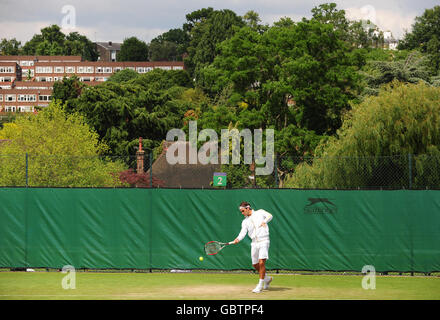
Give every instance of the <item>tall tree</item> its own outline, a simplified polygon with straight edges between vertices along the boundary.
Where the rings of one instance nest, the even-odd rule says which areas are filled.
[[[135,37],[125,38],[121,46],[121,50],[118,54],[117,59],[119,61],[148,61],[148,47],[146,43],[142,41]]]
[[[198,11],[188,16],[190,20],[190,44],[188,48],[188,57],[185,61],[186,66],[189,71],[197,80],[200,70],[212,63],[215,57],[219,52],[216,46],[233,35],[235,31],[235,27],[240,27],[244,26],[244,22],[242,18],[238,16],[232,11],[227,9],[223,10],[213,10],[209,8],[203,11]]]
[[[437,74],[440,70],[440,6],[438,5],[430,9],[426,9],[421,16],[416,17],[411,32],[407,32],[404,37],[399,43],[398,48],[401,49],[420,49],[422,52],[427,53],[431,56],[431,62],[433,66],[433,71]]]
[[[64,55],[81,55],[82,59],[88,61],[97,61],[99,57],[99,53],[96,48],[95,44],[85,36],[80,34],[77,32],[70,32],[66,37],[64,44]]]
[[[100,138],[110,147],[107,154],[117,156],[132,157],[136,152],[135,148],[138,144],[138,138],[142,137],[145,145],[145,149],[150,151],[161,144],[168,130],[182,127],[183,116],[186,111],[185,106],[174,102],[182,93],[181,87],[190,87],[192,83],[187,72],[183,70],[174,70],[168,71],[157,69],[127,81],[107,81],[100,85],[86,88],[77,99],[70,100],[66,107],[67,112],[78,112],[85,116],[89,125],[98,133]],[[59,90],[64,93],[67,90]]]
[[[71,32],[66,36],[58,25],[52,25],[41,29],[41,34],[35,34],[32,39],[25,43],[22,49],[23,54],[28,55],[80,55],[84,61],[97,61],[99,54],[94,44],[86,37],[76,32]]]
[[[313,19],[296,23],[286,20],[277,23],[262,34],[249,27],[240,28],[231,38],[219,44],[219,53],[212,64],[204,68],[199,79],[199,85],[214,98],[219,95],[227,106],[232,108],[240,127],[253,129],[262,128],[275,128],[275,151],[281,159],[278,168],[283,176],[295,168],[288,158],[311,154],[319,141],[325,136],[334,134],[341,124],[341,117],[350,107],[350,103],[355,100],[360,92],[361,77],[357,73],[364,60],[362,53],[356,50],[338,37],[338,33],[331,24],[325,24]]]
[[[160,35],[152,40],[149,45],[149,53],[151,61],[183,61],[183,56],[186,52],[189,44],[189,34],[182,29],[172,29]]]
[[[9,40],[3,38],[0,43],[0,54],[3,55],[19,55],[21,52],[21,42],[16,40],[16,38],[13,38]]]

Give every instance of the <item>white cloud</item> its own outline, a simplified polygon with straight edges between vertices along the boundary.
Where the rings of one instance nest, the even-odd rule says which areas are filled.
[[[264,23],[272,24],[282,17],[289,17],[298,22],[303,17],[310,18],[312,8],[326,2],[336,2],[339,10],[343,9],[355,17],[361,18],[366,15],[360,10],[369,4],[375,9],[378,25],[384,30],[390,29],[396,38],[404,35],[404,29],[410,29],[415,16],[420,16],[426,8],[432,8],[439,0],[367,0],[363,1],[355,0],[334,0],[330,1],[308,0],[275,0],[271,1],[263,0],[162,0],[158,1],[148,0],[51,0],[0,0],[0,38],[15,38],[23,42],[27,41],[43,27],[53,24],[61,25],[63,17],[62,8],[66,5],[74,6],[76,13],[76,23],[79,30],[83,30],[85,35],[93,41],[97,40],[118,42],[127,37],[134,36],[148,42],[157,35],[173,28],[180,28],[186,20],[185,15],[201,8],[212,7],[218,10],[228,8],[241,16],[251,9],[257,12]]]
[[[380,9],[370,6],[371,7],[351,8],[345,8],[347,18],[354,20],[358,20],[362,19],[365,20],[369,19],[369,20],[377,25],[381,30],[386,31],[392,31],[394,38],[402,38],[406,30],[410,31],[411,26],[414,22],[414,18],[418,15],[416,12],[407,13],[403,13],[400,11],[396,11]]]
[[[8,39],[15,38],[20,41],[22,41],[23,46],[24,43],[32,38],[34,34],[39,33],[42,28],[49,26],[52,22],[44,21],[34,21],[24,22],[4,21],[0,21],[0,38],[4,38]]]

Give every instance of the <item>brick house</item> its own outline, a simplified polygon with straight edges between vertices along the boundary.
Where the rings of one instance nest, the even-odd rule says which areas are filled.
[[[113,62],[117,61],[117,56],[121,48],[122,43],[115,43],[111,41],[107,41],[109,42],[96,42],[96,48],[99,53],[100,56],[98,60],[100,61],[109,62]]]

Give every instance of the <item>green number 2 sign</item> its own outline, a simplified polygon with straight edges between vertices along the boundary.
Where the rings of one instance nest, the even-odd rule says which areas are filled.
[[[225,187],[227,184],[226,173],[221,173],[215,172],[213,178],[213,186],[218,187]]]

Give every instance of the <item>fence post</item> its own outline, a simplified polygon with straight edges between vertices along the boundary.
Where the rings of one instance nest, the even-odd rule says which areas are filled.
[[[409,177],[409,189],[412,189],[412,157],[411,153],[408,153],[408,161],[409,173],[408,171]]]
[[[149,163],[150,169],[149,167],[150,175],[150,188],[154,187],[153,186],[152,180],[153,175],[152,171],[153,157],[153,151],[150,151],[149,156]]]
[[[29,163],[28,158],[28,153],[26,153],[25,158],[25,163],[26,167],[25,171],[26,179],[26,187],[28,187],[28,161]]]

